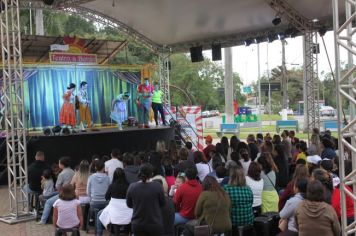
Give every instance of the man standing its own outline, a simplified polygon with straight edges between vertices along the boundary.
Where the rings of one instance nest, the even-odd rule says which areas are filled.
[[[90,109],[89,105],[90,101],[88,99],[87,86],[87,82],[84,81],[80,83],[80,88],[78,94],[77,94],[79,102],[79,106],[80,122],[80,126],[83,131],[84,129],[84,122],[90,128],[92,125]]]
[[[31,193],[35,192],[36,193],[40,193],[42,192],[41,185],[41,176],[43,175],[43,171],[50,168],[48,166],[44,161],[45,159],[44,152],[42,151],[37,151],[36,153],[35,160],[28,168],[28,187],[26,190],[27,193]]]
[[[152,108],[154,112],[154,119],[156,123],[156,127],[157,126],[159,125],[158,116],[158,112],[160,113],[163,125],[166,125],[166,123],[162,101],[163,92],[160,90],[159,85],[157,82],[154,86],[154,90],[152,98]]]
[[[139,126],[137,127],[141,128],[146,127],[144,128],[149,128],[149,117],[151,105],[151,101],[153,93],[153,88],[151,84],[150,86],[149,78],[145,78],[143,84],[139,85],[138,90],[137,104],[138,108],[138,116]]]

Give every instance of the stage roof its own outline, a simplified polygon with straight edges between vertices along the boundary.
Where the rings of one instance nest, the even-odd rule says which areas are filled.
[[[48,62],[49,58],[50,46],[53,44],[63,44],[63,37],[40,36],[28,35],[22,35],[22,54],[24,63],[37,63]],[[85,47],[88,51],[88,53],[92,53],[97,55],[98,64],[106,64],[107,60],[114,56],[126,45],[127,41],[114,41],[97,39],[93,38],[94,39],[84,39]]]
[[[213,43],[220,43],[224,46],[230,46],[239,45],[247,38],[282,32],[291,26],[286,11],[273,9],[270,4],[278,2],[285,4],[305,18],[309,20],[317,19],[320,26],[324,26],[328,29],[332,29],[332,0],[326,0],[213,0],[101,0],[57,0],[54,7],[62,9],[70,7],[72,12],[80,12],[87,16],[86,11],[118,24],[131,35],[157,47],[164,46],[174,51],[185,51],[191,46],[201,44],[206,48]],[[275,27],[271,22],[278,12],[282,17],[282,23]],[[344,9],[343,1],[338,1],[341,6],[340,9]],[[344,16],[344,11],[339,13]]]

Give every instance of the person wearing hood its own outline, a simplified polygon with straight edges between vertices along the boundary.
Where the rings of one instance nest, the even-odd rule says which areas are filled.
[[[184,224],[190,220],[195,218],[194,212],[197,201],[202,191],[202,187],[196,179],[198,173],[196,168],[188,167],[185,172],[186,178],[185,182],[176,192],[173,199],[175,205],[178,212],[175,213],[175,218],[174,225]]]
[[[105,207],[106,200],[105,198],[105,194],[107,191],[110,184],[110,180],[109,176],[105,173],[104,172],[105,167],[104,163],[100,160],[99,160],[95,162],[95,166],[96,172],[89,177],[87,185],[87,194],[90,198],[90,205],[93,206],[102,206],[101,209]]]
[[[330,236],[339,236],[341,232],[339,223],[338,218],[334,209],[329,204],[325,203],[325,189],[321,182],[317,180],[315,180],[308,183],[306,196],[306,200],[301,203],[298,207],[295,214],[295,218],[296,228],[299,232],[299,236],[313,236],[317,235]]]
[[[123,156],[123,160],[125,176],[128,183],[130,184],[139,181],[139,176],[138,178],[139,172],[139,167],[134,165],[134,158],[132,154],[130,153],[125,153]]]

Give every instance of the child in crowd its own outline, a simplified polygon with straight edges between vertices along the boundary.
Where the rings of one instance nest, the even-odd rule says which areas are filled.
[[[50,169],[47,169],[43,171],[41,183],[41,187],[43,191],[40,197],[41,202],[46,200],[55,195],[54,184],[52,177],[52,173]]]
[[[175,180],[174,173],[172,165],[166,165],[164,166],[165,174],[165,178],[168,186],[168,190],[170,190],[173,185],[175,185]]]
[[[185,173],[179,173],[175,180],[175,184],[171,186],[169,193],[169,196],[173,197],[177,190],[185,181]]]
[[[83,225],[83,218],[80,203],[80,201],[76,199],[74,188],[71,184],[66,184],[60,189],[59,199],[54,202],[53,207],[53,222],[54,226],[63,229],[79,228],[80,229]]]
[[[306,142],[302,141],[300,141],[299,146],[299,154],[297,156],[296,161],[300,160],[298,159],[302,159],[306,161],[307,161],[307,146]]]

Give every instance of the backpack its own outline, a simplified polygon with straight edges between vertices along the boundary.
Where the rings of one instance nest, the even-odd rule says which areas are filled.
[[[80,104],[78,96],[76,94],[75,99],[75,109],[78,110],[80,106]]]

